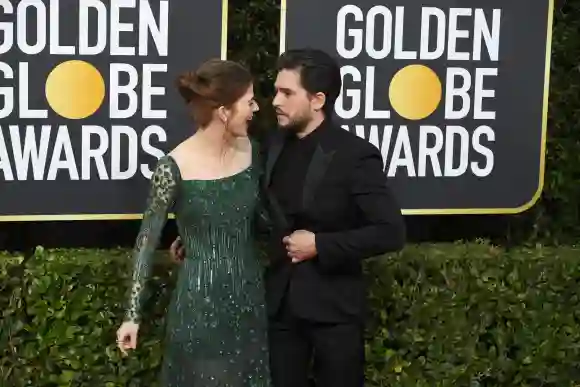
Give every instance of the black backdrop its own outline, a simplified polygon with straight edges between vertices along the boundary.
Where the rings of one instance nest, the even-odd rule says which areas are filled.
[[[278,51],[278,31],[279,15],[278,0],[253,1],[249,0],[230,0],[229,15],[228,57],[245,62],[260,78],[256,89],[262,105],[269,103],[271,92],[272,70]],[[121,246],[126,247],[132,246],[139,226],[139,220],[116,220],[114,221],[66,221],[44,222],[0,222],[0,250],[29,251],[39,244],[48,247],[95,247],[104,248]],[[499,244],[514,244],[526,239],[534,229],[537,219],[537,206],[521,215],[482,215],[406,216],[409,242],[465,240],[477,238],[490,238]],[[167,247],[176,235],[174,220],[169,220],[161,242],[161,247]],[[272,115],[265,111],[256,125],[256,134],[272,125]],[[556,12],[565,4],[563,0],[557,3]],[[40,200],[42,194],[38,193]]]

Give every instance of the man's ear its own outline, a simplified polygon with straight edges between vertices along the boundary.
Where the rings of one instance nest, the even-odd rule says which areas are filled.
[[[311,96],[311,106],[313,110],[318,111],[322,110],[326,102],[326,97],[324,93],[320,92],[316,93]]]

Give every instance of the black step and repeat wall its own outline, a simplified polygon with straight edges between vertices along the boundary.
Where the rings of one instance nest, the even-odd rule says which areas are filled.
[[[150,176],[157,159],[191,134],[194,130],[183,102],[174,86],[175,77],[182,72],[192,70],[211,57],[226,57],[227,35],[227,1],[122,0],[107,2],[96,0],[70,1],[61,0],[23,1],[0,0],[0,217],[0,221],[84,220],[93,219],[139,219],[144,207]]]
[[[523,212],[533,206],[541,194],[543,182],[553,4],[551,0],[480,0],[465,2],[446,0],[393,0],[386,2],[371,0],[281,0],[280,51],[308,46],[325,50],[340,60],[343,78],[343,90],[335,106],[336,118],[343,128],[368,140],[380,149],[385,163],[385,170],[406,214],[506,214]]]
[[[165,0],[72,1],[56,0],[0,0],[0,249],[44,244],[51,245],[105,246],[132,243],[145,202],[151,172],[157,159],[193,132],[192,124],[174,85],[175,76],[213,57],[226,58],[228,0],[203,1]],[[318,47],[334,55],[341,64],[344,87],[335,107],[335,118],[342,127],[378,146],[383,156],[386,173],[406,215],[491,214],[515,214],[530,208],[539,198],[543,184],[549,66],[553,0],[474,0],[466,4],[450,0],[394,0],[386,3],[369,0],[280,0],[280,51],[301,47]],[[473,233],[478,232],[471,217],[408,216],[409,223],[421,218],[422,226],[411,231],[412,235],[447,227],[447,220],[468,222]],[[495,221],[485,229],[497,229],[506,225]]]

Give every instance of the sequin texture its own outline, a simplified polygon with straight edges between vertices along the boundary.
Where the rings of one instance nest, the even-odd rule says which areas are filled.
[[[199,386],[204,387],[270,387],[267,342],[267,328],[263,284],[263,268],[256,249],[254,225],[258,212],[259,174],[257,156],[249,168],[235,175],[215,180],[182,180],[177,166],[171,157],[165,156],[159,160],[152,178],[152,187],[140,232],[135,245],[135,268],[126,319],[138,322],[144,284],[150,273],[150,262],[169,212],[174,211],[179,232],[186,251],[185,261],[180,265],[177,281],[168,311],[164,358],[160,384],[165,387]]]

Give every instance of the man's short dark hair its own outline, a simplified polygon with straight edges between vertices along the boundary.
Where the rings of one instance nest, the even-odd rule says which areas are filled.
[[[340,68],[336,60],[322,50],[307,48],[302,49],[295,49],[286,51],[279,57],[277,65],[277,71],[286,70],[294,70],[299,72],[302,86],[308,93],[313,94],[320,92],[326,95],[326,102],[323,108],[326,118],[330,118],[334,110],[334,105],[337,98],[341,91],[342,83],[340,72]]]

